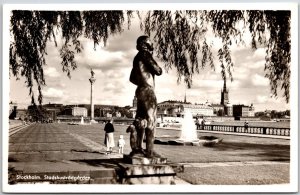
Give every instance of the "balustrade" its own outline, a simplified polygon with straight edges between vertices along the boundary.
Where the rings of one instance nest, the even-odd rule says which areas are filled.
[[[241,133],[260,134],[271,135],[290,136],[290,128],[269,127],[267,127],[251,126],[246,128],[243,126],[238,126],[220,125],[205,125],[202,130],[215,131],[230,132]]]

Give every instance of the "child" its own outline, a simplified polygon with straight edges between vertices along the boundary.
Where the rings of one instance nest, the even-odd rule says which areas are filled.
[[[123,139],[123,135],[120,135],[120,137],[118,141],[119,153],[120,155],[120,153],[123,154],[124,144],[125,146],[125,140]]]

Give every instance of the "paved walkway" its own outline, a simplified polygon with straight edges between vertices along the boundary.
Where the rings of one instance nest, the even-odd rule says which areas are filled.
[[[48,124],[34,124],[10,136],[9,141],[9,166],[14,168],[15,171],[22,171],[27,174],[38,173],[59,173],[62,175],[78,173],[86,176],[107,174],[107,180],[92,181],[95,183],[117,183],[111,180],[113,170],[117,167],[116,163],[122,159],[122,155],[117,153],[116,147],[112,155],[105,155],[104,136],[103,125],[98,124],[86,125]],[[155,145],[155,150],[160,154],[172,162],[184,164],[186,172],[201,170],[202,175],[209,174],[213,174],[214,169],[218,171],[222,171],[227,174],[225,168],[229,169],[238,167],[246,171],[251,167],[256,167],[250,169],[255,171],[259,176],[260,180],[255,183],[266,183],[266,179],[263,175],[274,168],[280,166],[281,173],[277,176],[282,178],[277,180],[276,175],[271,177],[274,180],[267,178],[269,182],[280,183],[289,183],[289,140],[229,135],[219,135],[224,141],[214,147],[206,147],[163,145]],[[178,174],[177,183],[185,183],[184,180],[197,184],[224,183],[227,177],[213,178],[209,181],[198,181],[199,177],[196,175],[191,179],[191,174]],[[129,134],[126,134],[126,126],[115,125],[116,131],[114,135],[116,143],[120,134],[124,135],[126,142],[124,153],[128,154],[131,150],[129,144]],[[156,135],[162,137],[168,138],[178,136],[179,131],[158,129]],[[209,133],[205,133],[201,132],[200,135],[212,135]],[[215,168],[209,172],[207,172],[208,168]],[[239,180],[248,181],[247,177]]]

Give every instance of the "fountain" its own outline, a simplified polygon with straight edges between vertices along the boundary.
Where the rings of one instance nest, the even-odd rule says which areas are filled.
[[[192,116],[191,112],[189,110],[185,112],[184,117],[182,122],[181,133],[181,134],[178,140],[180,141],[181,140],[185,142],[190,142],[199,141],[198,136],[197,138],[197,133],[195,123]]]
[[[84,120],[82,116],[81,119],[81,123],[79,123],[83,125],[84,124]]]
[[[202,136],[198,138],[197,133],[195,122],[194,122],[192,114],[188,109],[184,114],[184,119],[183,117],[181,128],[180,137],[175,137],[167,136],[165,135],[159,138],[155,138],[154,144],[162,144],[181,145],[185,145],[200,146],[201,143],[204,146],[212,146],[222,141],[222,140],[217,137],[213,136]]]
[[[67,124],[72,125],[86,125],[88,124],[84,123],[84,119],[82,115],[80,122],[73,122],[73,121]]]

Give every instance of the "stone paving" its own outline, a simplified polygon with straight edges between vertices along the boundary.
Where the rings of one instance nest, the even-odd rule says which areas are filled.
[[[115,147],[112,155],[105,155],[104,136],[104,124],[80,125],[54,124],[34,124],[9,137],[9,166],[27,173],[34,171],[36,172],[97,171],[115,168],[115,161],[121,160],[122,155],[117,153],[117,147]],[[234,167],[240,162],[239,167],[248,166],[260,166],[262,162],[271,169],[276,165],[276,162],[280,162],[285,168],[282,174],[289,178],[289,174],[288,170],[290,158],[290,140],[229,135],[222,135],[218,134],[217,136],[223,138],[223,142],[213,147],[193,146],[155,145],[155,150],[169,161],[176,163],[186,163],[187,173],[190,168],[202,168],[209,164],[213,167],[225,167],[227,163],[232,163],[231,166]],[[116,132],[114,134],[116,144],[120,134],[124,135],[126,142],[124,153],[127,154],[131,151],[129,144],[129,134],[126,133],[127,126],[115,125]],[[156,136],[161,137],[174,137],[179,136],[180,131],[173,130],[157,129]],[[209,181],[197,181],[196,184],[209,184]],[[199,136],[212,134],[198,132]],[[184,174],[181,174],[184,180],[188,180]],[[288,179],[279,182],[287,183]],[[262,171],[261,175],[265,174]],[[275,162],[274,164],[268,162]]]

